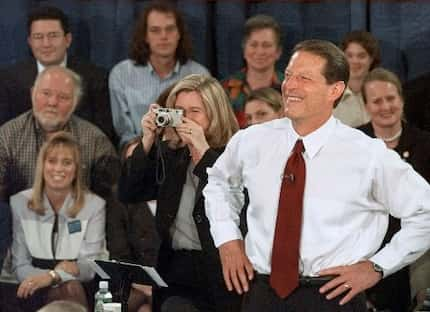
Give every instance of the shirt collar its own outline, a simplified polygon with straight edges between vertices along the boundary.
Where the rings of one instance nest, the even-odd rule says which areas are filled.
[[[170,78],[173,74],[177,74],[179,72],[180,68],[180,62],[177,60],[174,67],[172,72],[163,79],[165,79]],[[154,68],[150,62],[148,60],[147,64],[149,71],[151,74],[155,75],[159,76],[158,75],[154,69]]]
[[[66,217],[64,218],[68,218],[68,211],[73,204],[74,201],[71,192],[70,192],[66,197],[61,208],[60,209],[57,214]],[[53,208],[49,201],[48,197],[47,196],[45,192],[43,195],[43,205],[45,208],[45,217],[48,218],[53,215],[55,213]]]
[[[313,158],[325,144],[332,133],[333,132],[337,122],[335,118],[332,115],[323,125],[314,131],[304,137],[299,136],[292,126],[292,123],[290,123],[291,130],[289,133],[289,142],[293,142],[293,146],[298,139],[302,139],[305,149],[305,153],[309,158]]]
[[[36,59],[38,73],[41,73],[46,67],[37,60]],[[64,67],[66,67],[67,59],[67,54],[66,54],[63,60],[59,65],[59,66]]]

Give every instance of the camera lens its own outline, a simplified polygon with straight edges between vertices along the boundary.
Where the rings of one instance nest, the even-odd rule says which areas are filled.
[[[160,127],[164,127],[168,126],[169,122],[169,116],[165,114],[161,114],[157,116],[155,121],[157,126]]]

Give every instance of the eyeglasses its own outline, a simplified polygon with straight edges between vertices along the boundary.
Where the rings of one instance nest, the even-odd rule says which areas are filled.
[[[34,40],[39,41],[44,41],[42,40],[46,37],[49,41],[58,39],[63,36],[63,33],[59,32],[50,32],[45,34],[41,33],[35,33],[31,34],[31,38]]]

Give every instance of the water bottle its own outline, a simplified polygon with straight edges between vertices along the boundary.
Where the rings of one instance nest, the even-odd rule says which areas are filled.
[[[100,281],[99,284],[99,289],[95,295],[95,307],[94,312],[103,312],[103,304],[112,302],[112,294],[109,292],[108,287],[108,281]]]

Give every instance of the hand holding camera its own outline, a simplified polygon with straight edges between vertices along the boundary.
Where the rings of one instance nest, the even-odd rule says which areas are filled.
[[[149,109],[147,113],[142,117],[141,122],[142,131],[143,133],[142,142],[145,153],[146,154],[148,154],[151,148],[153,143],[154,143],[156,134],[161,131],[157,126],[155,123],[155,119],[156,115],[155,112],[159,107],[160,109],[159,105],[154,103],[149,106]]]
[[[191,155],[194,164],[198,164],[197,163],[209,148],[209,144],[208,144],[206,139],[204,130],[201,125],[200,125],[191,119],[186,117],[182,117],[182,123],[175,128],[180,137],[183,142],[188,145]]]

